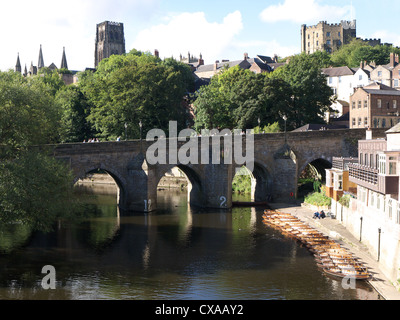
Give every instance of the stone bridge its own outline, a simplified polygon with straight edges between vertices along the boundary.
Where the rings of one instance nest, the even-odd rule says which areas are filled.
[[[185,173],[189,182],[188,195],[190,204],[207,208],[217,208],[228,209],[232,207],[232,181],[238,168],[244,164],[222,160],[228,156],[223,151],[226,144],[222,135],[218,141],[220,164],[206,164],[198,153],[199,163],[182,161],[175,155],[170,154],[170,147],[174,145],[180,150],[188,143],[174,138],[164,139],[164,147],[159,148],[158,152],[166,152],[166,161],[155,164],[150,163],[146,151],[155,146],[155,141],[138,140],[130,141],[62,144],[51,146],[54,157],[65,161],[73,171],[76,181],[99,169],[105,171],[112,176],[119,188],[119,205],[122,210],[144,212],[157,210],[157,186],[161,178],[172,168],[177,167]],[[251,166],[253,182],[253,191],[252,198],[256,201],[294,201],[297,195],[299,176],[309,163],[323,176],[326,168],[331,168],[332,157],[357,157],[358,140],[365,139],[365,129],[337,130],[260,134],[252,136],[254,143],[254,161]],[[210,158],[216,142],[211,138],[198,137],[190,140],[200,148],[208,140]],[[374,138],[384,137],[384,129],[373,129]],[[249,137],[245,135],[240,137],[243,143],[243,155]]]

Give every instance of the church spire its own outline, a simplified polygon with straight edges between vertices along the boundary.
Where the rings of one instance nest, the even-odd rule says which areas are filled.
[[[62,56],[61,67],[59,68],[63,69],[67,69],[68,71],[68,68],[66,56],[65,51],[65,47],[63,47],[63,52]]]
[[[42,45],[40,45],[40,49],[39,54],[38,64],[37,68],[40,69],[44,67],[45,65],[44,66],[44,61],[42,51]]]
[[[21,74],[21,65],[19,55],[19,54],[18,52],[17,60],[15,68],[15,72],[20,72]]]

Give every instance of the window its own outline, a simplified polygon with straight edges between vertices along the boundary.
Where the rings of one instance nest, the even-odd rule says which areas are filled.
[[[385,128],[386,126],[386,118],[383,118],[382,121],[382,128]]]
[[[339,31],[338,34],[339,38],[341,35],[341,33]]]
[[[363,162],[363,153],[360,153],[359,158],[359,162],[362,166]]]
[[[364,117],[364,126],[367,127],[368,125],[368,118],[366,117]]]
[[[316,33],[316,37],[318,38],[319,37],[319,33]]]
[[[338,79],[339,81],[340,84],[342,81],[342,77],[340,75]]]
[[[373,119],[374,128],[378,128],[378,122],[376,118]]]
[[[319,46],[319,41],[316,41],[316,45]]]
[[[356,124],[356,119],[354,118],[352,118],[352,126],[355,126]]]
[[[352,101],[352,109],[355,109],[355,101]]]
[[[331,77],[329,77],[329,84],[332,84],[333,82],[333,78]]]
[[[399,80],[398,79],[394,79],[394,87],[398,87],[399,85]]]
[[[372,169],[374,166],[374,158],[373,154],[370,154],[370,161],[369,165]]]
[[[397,167],[396,169],[397,161],[397,157],[391,156],[389,156],[389,175],[396,175],[397,173]]]
[[[388,211],[388,217],[391,221],[392,217],[392,208],[393,202],[392,204],[392,199],[388,199],[387,205]]]
[[[378,71],[378,77],[382,77],[382,71]]]
[[[358,126],[361,126],[362,124],[362,119],[360,116],[358,119]]]
[[[397,209],[396,223],[399,224],[400,224],[400,202],[398,202]]]
[[[368,166],[368,154],[365,154],[365,158],[364,162],[365,160],[364,165]]]
[[[376,158],[375,165],[375,169],[379,169],[379,156],[377,153]]]
[[[385,175],[386,173],[386,159],[385,155],[381,155],[383,154],[379,155],[379,172],[380,174]]]
[[[361,75],[359,75],[359,81],[363,80],[363,76]]]
[[[397,100],[393,100],[393,108],[397,108]]]
[[[327,45],[331,45],[331,40],[327,40]]]
[[[361,107],[361,100],[358,100],[358,109],[362,108]]]
[[[343,175],[341,174],[335,174],[334,181],[334,190],[341,191],[343,190]]]
[[[364,108],[367,108],[368,104],[367,100],[364,100]]]
[[[377,99],[377,107],[380,108],[382,107],[382,100],[381,99]]]
[[[329,37],[331,36],[331,33],[329,32],[327,32],[326,36]]]

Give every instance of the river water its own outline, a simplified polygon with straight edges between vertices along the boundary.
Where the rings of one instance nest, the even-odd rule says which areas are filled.
[[[102,299],[173,300],[177,299],[196,300],[293,300],[352,300],[378,300],[380,295],[366,283],[358,281],[355,289],[344,289],[340,280],[328,277],[319,270],[311,253],[294,241],[267,227],[262,222],[263,208],[235,208],[229,212],[214,210],[209,211],[188,207],[186,194],[178,191],[158,191],[159,211],[149,214],[124,215],[118,211],[114,189],[104,187],[93,194],[92,188],[84,196],[88,218],[78,223],[59,222],[54,232],[46,234],[30,232],[29,228],[17,224],[0,228],[0,299],[46,299],[69,300],[83,299],[98,300]],[[55,289],[45,290],[40,283],[47,273],[42,273],[42,268],[48,264],[55,268]]]

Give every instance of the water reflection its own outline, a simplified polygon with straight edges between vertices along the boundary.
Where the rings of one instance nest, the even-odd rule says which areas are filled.
[[[28,244],[7,254],[0,255],[0,261],[3,271],[0,275],[0,299],[320,299],[377,299],[379,295],[363,283],[357,284],[357,290],[343,290],[339,281],[328,278],[318,269],[311,254],[292,240],[284,237],[279,232],[262,225],[262,209],[248,208],[234,208],[232,212],[220,211],[210,211],[187,207],[186,194],[172,191],[161,191],[158,195],[160,210],[151,214],[126,215],[118,211],[115,194],[102,195],[96,199],[89,193],[87,200],[87,220],[78,224],[62,222],[54,233],[46,234],[36,234],[29,238]],[[42,277],[41,268],[49,263],[57,269],[57,290],[43,290],[40,285]]]

